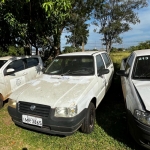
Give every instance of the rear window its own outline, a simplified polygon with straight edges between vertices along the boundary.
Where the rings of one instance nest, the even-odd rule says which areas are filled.
[[[0,68],[8,61],[6,60],[0,60]]]
[[[107,69],[111,63],[111,61],[109,57],[106,53],[102,53],[102,56],[105,62]]]
[[[38,65],[39,63],[39,59],[37,58],[29,58],[25,61],[27,61],[27,68],[33,67]]]

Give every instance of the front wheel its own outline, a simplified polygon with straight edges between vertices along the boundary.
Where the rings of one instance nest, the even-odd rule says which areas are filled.
[[[87,113],[81,127],[81,131],[84,133],[87,133],[88,134],[92,132],[94,128],[95,120],[95,107],[93,103],[90,103],[88,108]]]

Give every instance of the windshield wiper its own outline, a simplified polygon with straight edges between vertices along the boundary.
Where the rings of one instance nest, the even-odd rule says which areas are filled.
[[[67,74],[70,74],[71,73],[69,69],[68,71],[60,75],[63,76]]]
[[[79,74],[79,73],[88,75],[89,74],[93,73],[93,70],[90,68],[85,67],[81,67],[81,68],[77,70],[72,72],[72,74]]]

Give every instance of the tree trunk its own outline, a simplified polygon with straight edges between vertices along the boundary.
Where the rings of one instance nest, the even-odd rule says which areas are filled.
[[[30,44],[29,43],[30,55],[32,55],[32,45]]]
[[[36,55],[39,55],[38,51],[38,47],[34,47],[36,48]]]
[[[112,45],[112,44],[111,40],[109,43],[108,52],[109,53],[110,53]]]
[[[24,55],[31,55],[30,48],[29,44],[27,44],[24,48]]]
[[[84,42],[82,42],[82,52],[86,51],[84,49]]]
[[[108,53],[108,42],[106,42],[106,50]]]
[[[58,35],[54,35],[54,44],[53,48],[54,52],[54,58],[57,56],[61,53],[60,50],[60,34],[56,34]]]
[[[109,54],[111,50],[111,44],[112,46],[111,41],[107,41],[106,44],[106,50]]]

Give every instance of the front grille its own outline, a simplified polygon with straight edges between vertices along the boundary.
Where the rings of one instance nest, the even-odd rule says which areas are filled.
[[[18,111],[24,114],[29,114],[38,116],[43,117],[48,117],[50,113],[50,106],[38,104],[25,102],[19,102],[18,105]]]

